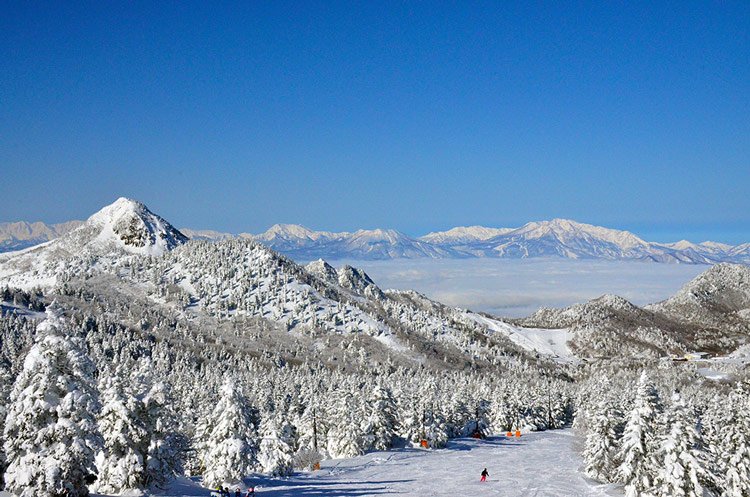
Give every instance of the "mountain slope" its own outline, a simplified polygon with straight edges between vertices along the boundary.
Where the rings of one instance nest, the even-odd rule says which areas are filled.
[[[705,327],[722,327],[750,332],[750,267],[744,265],[718,264],[698,276],[687,284],[674,296],[663,302],[651,305],[648,309],[667,315],[678,322],[698,324]]]

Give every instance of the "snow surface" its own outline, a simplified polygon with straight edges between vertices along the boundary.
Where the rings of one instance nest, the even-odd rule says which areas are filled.
[[[323,461],[321,470],[310,473],[299,473],[287,478],[254,477],[245,481],[255,486],[257,495],[267,497],[305,497],[321,495],[341,497],[358,497],[396,495],[407,497],[514,496],[559,497],[616,496],[623,495],[618,486],[598,484],[584,477],[580,471],[583,463],[574,448],[575,436],[571,429],[524,434],[520,439],[496,437],[485,440],[457,439],[450,441],[447,448],[438,450],[401,449],[385,452],[374,452],[355,458]],[[210,491],[199,486],[197,482],[182,478],[159,495],[208,497]],[[480,473],[485,466],[491,475],[486,483],[479,483]]]
[[[544,329],[516,327],[504,322],[492,319],[473,313],[467,313],[468,317],[487,327],[490,332],[501,333],[525,350],[532,351],[551,356],[563,362],[570,362],[575,360],[574,355],[567,345],[572,336],[571,332],[566,329]]]

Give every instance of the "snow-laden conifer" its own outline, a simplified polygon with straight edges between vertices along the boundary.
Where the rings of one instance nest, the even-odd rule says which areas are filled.
[[[213,488],[226,485],[233,486],[239,484],[242,478],[252,472],[257,464],[257,421],[250,406],[233,379],[227,378],[222,386],[219,400],[210,416],[199,427],[201,461],[203,465],[203,485]]]
[[[100,493],[119,494],[125,491],[143,490],[146,486],[146,459],[149,442],[149,435],[143,405],[132,392],[126,390],[118,377],[107,378],[102,398],[102,408],[98,421],[99,427],[104,443],[103,449],[97,454],[96,461],[98,476],[95,489]]]
[[[274,476],[286,476],[292,473],[293,469],[294,445],[294,440],[293,428],[280,412],[271,413],[262,420],[260,433],[261,439],[258,460],[261,470],[265,473]]]
[[[727,408],[729,417],[724,426],[725,433],[724,442],[722,446],[722,455],[725,461],[726,472],[723,487],[725,497],[750,497],[750,398],[748,392],[747,385],[737,388],[730,397]]]
[[[16,379],[10,399],[4,432],[5,444],[8,466],[5,474],[7,490],[16,495],[27,497],[76,497],[88,495],[87,477],[95,472],[94,458],[101,444],[95,417],[99,409],[97,391],[94,385],[94,366],[76,340],[61,335],[65,327],[61,312],[53,306],[49,306],[45,323],[39,326],[39,338],[26,357],[22,370]]]
[[[639,380],[634,407],[628,416],[624,431],[620,452],[618,457],[621,463],[618,469],[618,479],[624,483],[627,497],[635,497],[652,488],[658,470],[654,458],[658,445],[658,417],[662,409],[659,394],[644,371]]]
[[[182,474],[184,453],[187,445],[184,436],[181,432],[173,406],[173,401],[169,391],[169,386],[163,382],[158,382],[151,387],[142,401],[147,421],[147,426],[149,433],[149,443],[147,451],[146,470],[146,482],[148,486],[163,487],[177,475]]]
[[[623,416],[612,400],[606,398],[598,402],[596,408],[589,413],[588,428],[583,456],[585,463],[585,471],[588,476],[600,482],[610,482],[615,480],[617,476],[618,461],[617,456],[619,448],[619,438],[622,434]]]
[[[353,457],[365,453],[365,443],[360,424],[363,418],[363,410],[358,398],[347,391],[342,391],[337,396],[332,414],[333,418],[327,436],[327,448],[332,458]]]
[[[373,389],[368,407],[369,413],[368,420],[372,441],[371,446],[376,450],[386,450],[392,447],[394,438],[396,434],[396,405],[390,390],[378,384]]]
[[[669,431],[662,441],[657,456],[661,468],[657,476],[652,493],[658,496],[669,497],[709,497],[717,495],[716,491],[716,476],[712,471],[704,450],[697,417],[693,411],[686,406],[684,400],[675,394],[672,408],[668,416]]]

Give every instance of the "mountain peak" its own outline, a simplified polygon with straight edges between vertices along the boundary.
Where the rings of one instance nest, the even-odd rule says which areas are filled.
[[[513,228],[492,228],[481,226],[461,226],[440,232],[432,232],[421,237],[420,240],[432,243],[457,244],[481,241],[505,234],[513,230]]]
[[[102,242],[113,241],[122,248],[129,252],[157,255],[172,249],[188,240],[186,236],[162,218],[152,212],[142,202],[122,197],[91,216],[81,228],[90,227],[99,232],[93,242]]]

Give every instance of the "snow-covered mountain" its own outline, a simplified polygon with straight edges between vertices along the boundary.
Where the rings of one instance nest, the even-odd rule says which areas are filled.
[[[511,232],[514,228],[491,228],[480,226],[472,226],[468,227],[457,227],[441,232],[432,232],[419,238],[419,239],[433,244],[451,246],[472,243],[485,240]]]
[[[81,225],[83,221],[72,221],[56,224],[46,224],[42,222],[35,222],[31,223],[23,221],[18,222],[6,223],[0,223],[0,252],[17,251],[55,239],[71,231]]]
[[[627,231],[610,229],[563,219],[554,219],[550,221],[531,222],[521,227],[483,241],[454,247],[454,249],[485,257],[523,258],[553,256],[574,259],[631,259],[663,262],[704,263],[709,264],[718,261],[691,250],[681,250],[648,242]]]
[[[531,222],[519,228],[458,227],[442,232],[434,232],[416,239],[396,231],[379,229],[337,233],[311,230],[300,225],[277,225],[255,238],[270,247],[298,260],[313,260],[318,258],[337,259],[349,258],[364,259],[415,258],[421,257],[444,258],[482,257],[507,258],[558,257],[577,259],[640,260],[673,263],[711,264],[721,262],[750,262],[750,246],[735,247],[713,242],[697,244],[683,241],[672,244],[662,244],[646,241],[627,231],[606,228],[563,219],[554,219],[550,221]]]
[[[298,260],[312,260],[320,258],[333,259],[353,258],[358,259],[428,258],[451,257],[455,255],[450,249],[412,238],[398,231],[381,229],[361,230],[352,233],[342,232],[313,231],[301,225],[275,225],[267,231],[253,238],[273,249]]]
[[[657,356],[669,353],[680,354],[691,351],[699,351],[715,354],[727,354],[750,342],[750,267],[745,265],[722,263],[712,267],[688,283],[670,299],[641,308],[618,296],[606,295],[582,304],[578,304],[562,309],[543,308],[527,318],[515,321],[520,326],[555,329],[568,327],[572,332],[571,347],[577,355],[585,357],[611,357],[638,354]]]
[[[98,266],[105,265],[121,256],[134,255],[145,255],[158,256],[186,242],[188,238],[161,217],[153,213],[143,204],[134,200],[121,198],[91,216],[86,222],[62,236],[51,241],[20,251],[0,254],[0,280],[9,286],[28,288],[39,286],[52,286],[70,276],[70,272],[83,268],[87,271],[91,271]]]

